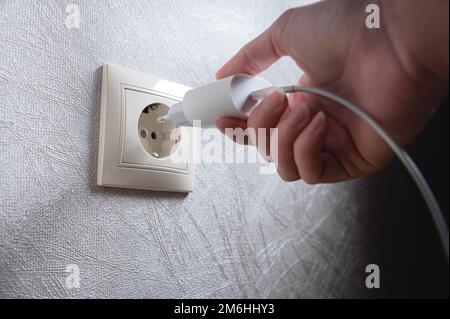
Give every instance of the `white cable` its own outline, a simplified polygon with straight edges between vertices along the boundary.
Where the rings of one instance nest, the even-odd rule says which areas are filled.
[[[383,139],[390,147],[405,167],[412,177],[420,191],[430,211],[436,227],[445,252],[447,263],[449,262],[449,232],[447,224],[439,205],[432,191],[420,170],[408,154],[388,135],[384,129],[380,126],[366,113],[349,101],[337,95],[321,89],[309,87],[295,86],[285,86],[280,88],[286,93],[290,93],[301,92],[314,94],[330,100],[350,110],[371,126]],[[260,94],[266,94],[267,89],[253,92],[252,96],[257,96]]]

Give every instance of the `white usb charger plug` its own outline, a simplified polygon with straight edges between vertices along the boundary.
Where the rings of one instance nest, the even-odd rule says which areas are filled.
[[[235,118],[246,119],[250,110],[258,103],[257,99],[248,98],[255,92],[265,90],[271,90],[273,87],[269,81],[260,77],[254,77],[242,74],[238,74],[211,83],[201,87],[189,90],[185,95],[182,102],[173,105],[165,116],[161,117],[158,121],[165,121],[169,120],[173,122],[177,125],[192,126],[194,120],[200,121],[199,124],[203,127],[209,127],[214,126],[217,119],[221,117],[231,117]]]

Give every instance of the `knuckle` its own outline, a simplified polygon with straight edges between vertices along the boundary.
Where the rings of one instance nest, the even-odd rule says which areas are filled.
[[[300,9],[298,8],[290,8],[283,12],[280,16],[276,21],[275,24],[277,24],[277,28],[274,29],[278,31],[278,36],[282,36],[286,29],[290,23],[289,23],[294,16],[298,13]]]
[[[286,23],[298,10],[298,8],[290,8],[286,10],[280,15],[280,16],[278,20],[281,22]]]
[[[255,61],[254,55],[250,46],[248,45],[247,45],[242,48],[242,53],[244,56],[247,63],[247,69],[251,74],[259,72],[261,68],[260,67]]]

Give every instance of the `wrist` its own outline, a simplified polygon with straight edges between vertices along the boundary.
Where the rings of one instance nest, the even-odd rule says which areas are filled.
[[[413,1],[401,0],[391,1],[387,0],[382,3],[385,8],[385,12],[386,16],[385,23],[386,30],[396,53],[406,72],[412,77],[430,86],[439,91],[443,95],[448,93],[449,71],[449,2],[446,0],[419,0]]]

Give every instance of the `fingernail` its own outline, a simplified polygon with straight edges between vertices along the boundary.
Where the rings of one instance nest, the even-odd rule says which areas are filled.
[[[282,105],[283,100],[285,96],[283,91],[281,89],[277,88],[276,88],[266,97],[263,100],[260,104],[260,107],[267,110],[274,110],[278,108]]]
[[[305,102],[301,102],[297,104],[290,108],[286,116],[286,121],[294,125],[299,125],[304,123],[307,119],[309,115],[309,109]]]
[[[311,125],[311,130],[314,132],[321,130],[325,122],[325,119],[326,117],[324,112],[320,111],[320,112],[316,114],[310,125]]]

